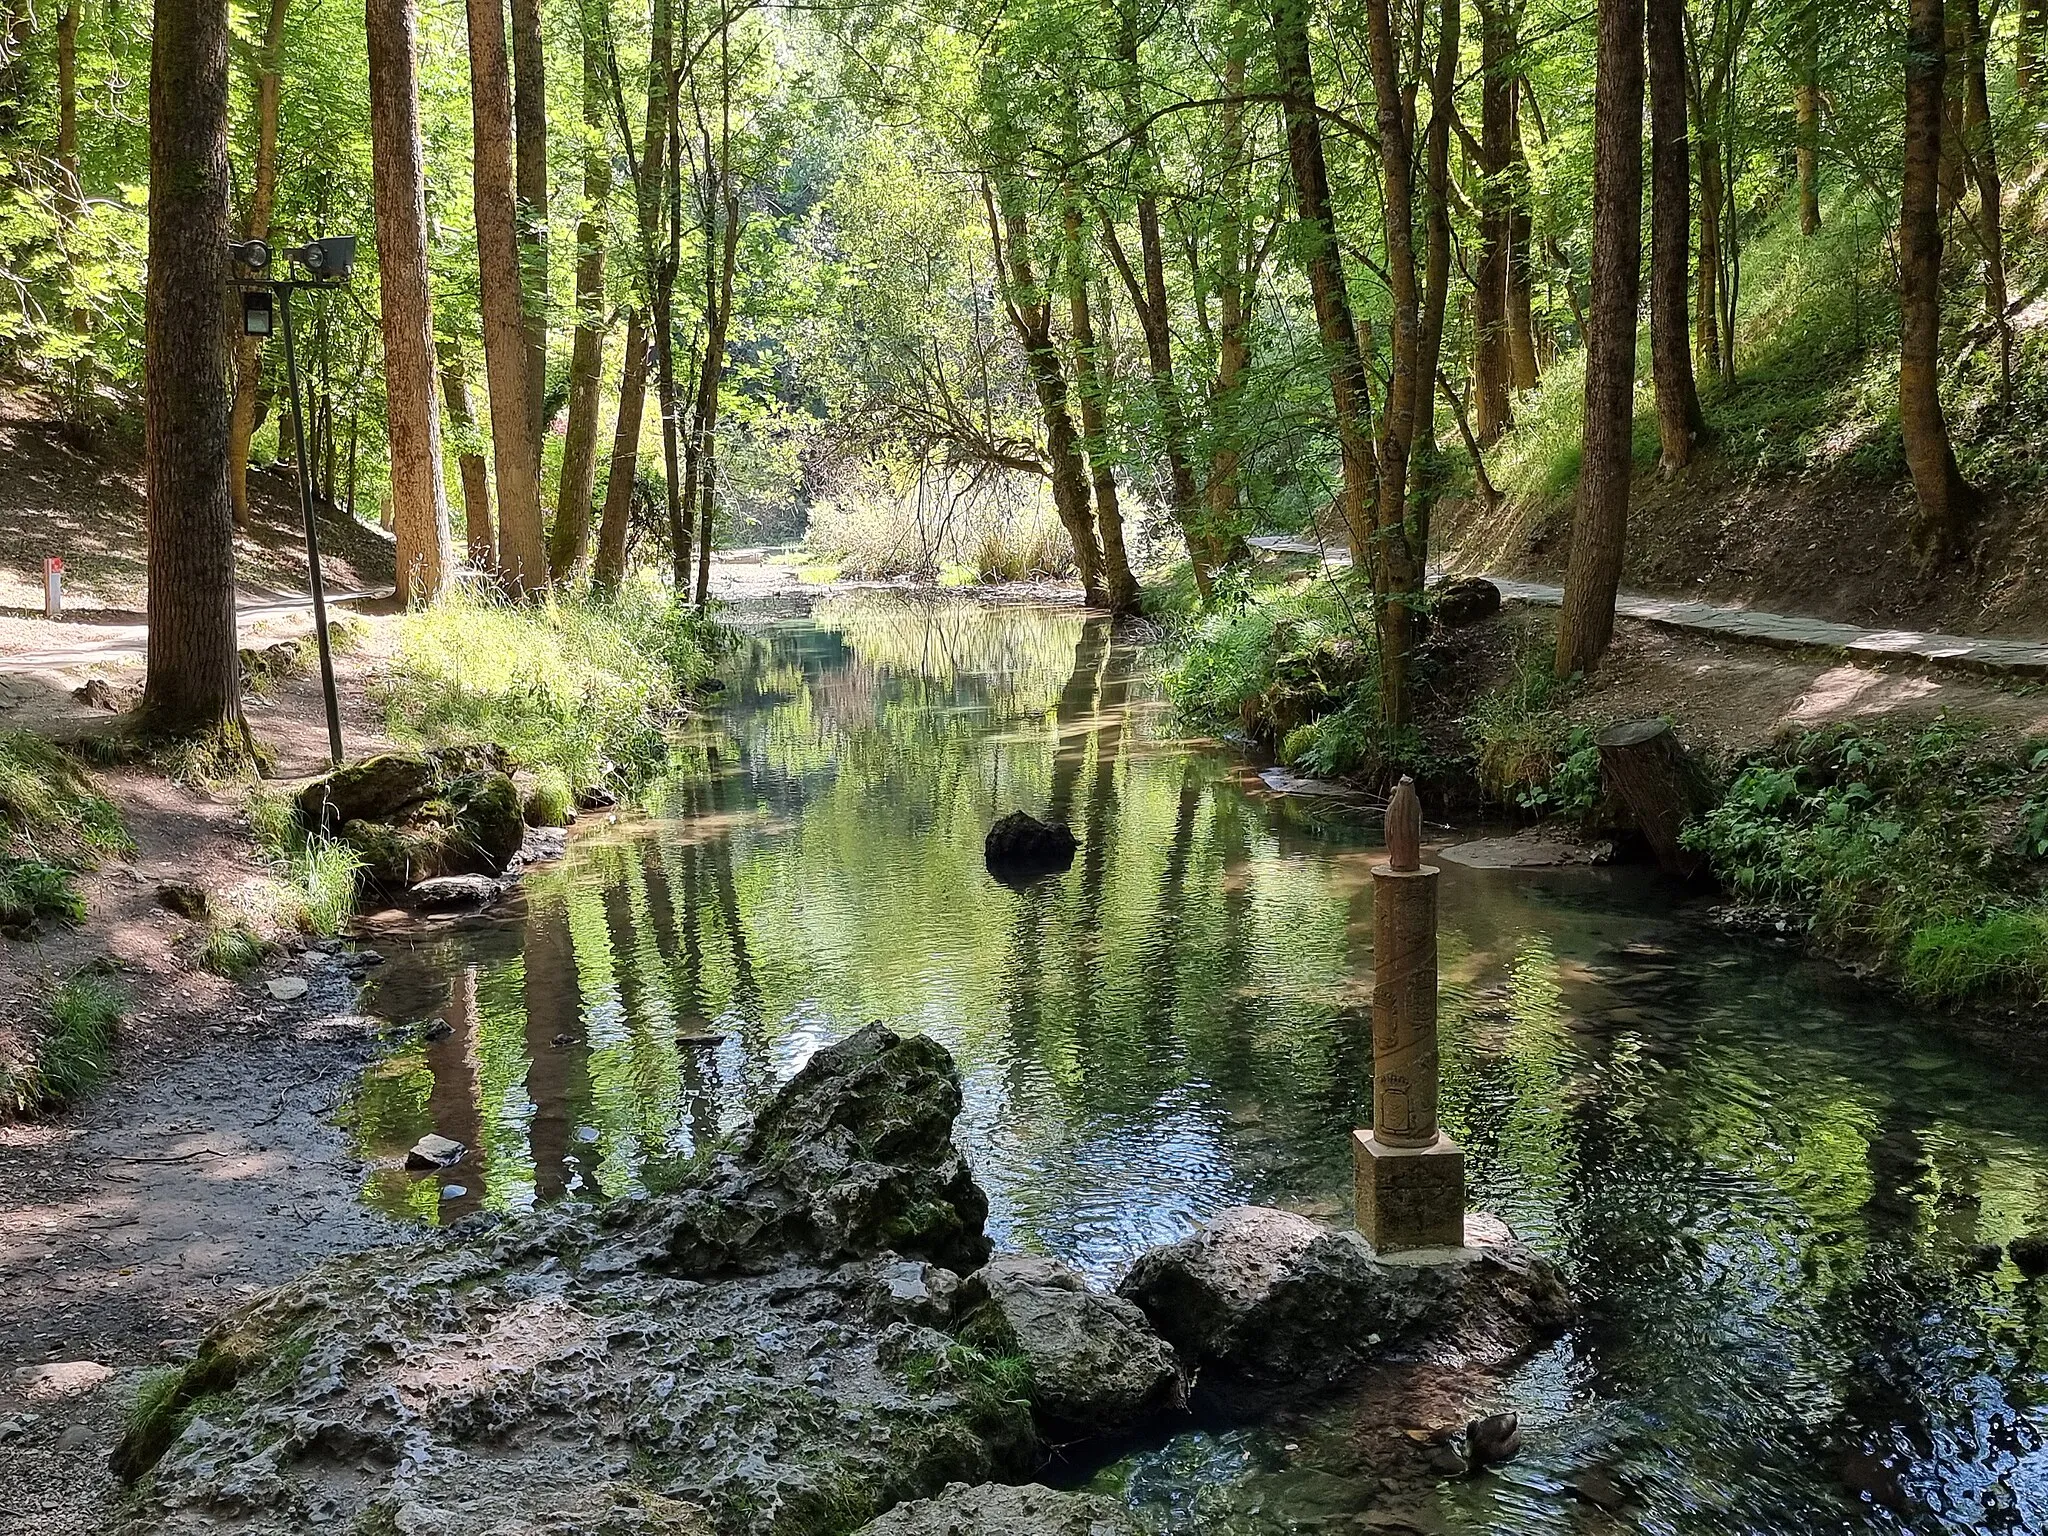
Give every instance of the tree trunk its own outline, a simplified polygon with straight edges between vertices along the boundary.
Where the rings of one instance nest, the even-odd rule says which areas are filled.
[[[696,578],[696,602],[700,612],[708,608],[710,563],[716,506],[716,444],[729,329],[733,312],[737,246],[740,230],[739,199],[729,162],[729,142],[722,141],[717,173],[721,199],[720,254],[715,288],[710,288],[715,306],[705,353],[698,416],[699,471],[701,488],[698,528],[699,542]]]
[[[2012,398],[2012,328],[2007,317],[2009,302],[2002,230],[2002,194],[1986,76],[1988,40],[1978,0],[1959,0],[1967,50],[1962,155],[1978,194],[1978,212],[1972,226],[1984,263],[1984,297],[1987,320],[1993,331],[1999,357],[2002,404],[2009,406]]]
[[[501,0],[466,0],[474,132],[473,187],[484,345],[498,498],[499,570],[507,590],[515,597],[531,596],[547,586],[547,573],[539,490],[538,440],[528,399],[528,358],[511,156],[512,105]]]
[[[593,590],[603,593],[615,592],[624,580],[628,532],[637,473],[639,441],[644,413],[647,349],[645,326],[637,308],[630,315],[626,332],[619,393],[619,407],[592,578]]]
[[[2041,36],[2048,19],[2048,0],[2018,0],[2015,53],[2015,90],[2022,101],[2030,101],[2038,88],[2041,75],[2040,60]]]
[[[1431,110],[1423,150],[1425,251],[1417,348],[1414,364],[1417,470],[1411,502],[1410,536],[1420,584],[1435,503],[1441,491],[1444,474],[1435,434],[1435,382],[1440,370],[1451,258],[1449,150],[1460,40],[1461,0],[1442,0],[1439,18],[1439,43],[1431,85]]]
[[[1595,97],[1594,235],[1591,280],[1592,311],[1587,351],[1581,476],[1558,630],[1556,670],[1560,678],[1591,671],[1609,646],[1624,550],[1629,493],[1641,243],[1642,129],[1644,83],[1644,18],[1642,0],[1600,0]]]
[[[424,166],[415,71],[416,18],[413,0],[368,0],[366,11],[375,205],[391,491],[395,527],[396,595],[401,604],[433,600],[444,587],[454,563],[442,473],[424,197]]]
[[[1665,872],[1689,880],[1701,869],[1701,857],[1681,844],[1680,835],[1686,824],[1705,810],[1711,802],[1704,775],[1683,747],[1669,722],[1660,718],[1621,724],[1605,730],[1596,738],[1603,780],[1628,809]]]
[[[1371,431],[1369,388],[1345,281],[1322,142],[1307,35],[1307,0],[1277,0],[1273,20],[1277,71],[1300,229],[1297,241],[1310,287],[1331,391],[1342,473],[1340,501],[1354,563],[1361,569],[1373,569],[1373,496],[1377,475]]]
[[[243,238],[268,240],[275,198],[283,33],[288,0],[271,0],[257,67],[257,151]],[[250,528],[252,520],[247,485],[247,471],[251,441],[257,428],[257,387],[261,370],[260,343],[237,333],[229,444],[229,471],[233,517],[237,527]]]
[[[1721,260],[1719,220],[1723,200],[1720,149],[1707,112],[1699,113],[1697,150],[1699,193],[1698,219],[1699,235],[1695,313],[1695,352],[1697,361],[1713,378],[1726,382],[1721,371],[1719,272]]]
[[[1518,81],[1514,112],[1511,117],[1510,238],[1508,273],[1508,315],[1512,385],[1517,392],[1535,388],[1539,380],[1539,358],[1533,317],[1531,251],[1533,247],[1533,221],[1530,203],[1530,176],[1520,130],[1520,105],[1523,92]]]
[[[1218,224],[1216,370],[1210,389],[1213,447],[1205,491],[1208,528],[1222,537],[1234,537],[1239,503],[1239,474],[1243,455],[1239,412],[1243,378],[1251,359],[1249,319],[1253,273],[1245,218],[1250,172],[1242,101],[1248,61],[1248,18],[1241,16],[1232,29],[1222,80],[1223,102],[1219,113],[1222,189]],[[1207,580],[1200,561],[1193,563],[1199,585]]]
[[[228,159],[229,19],[227,0],[158,0],[154,16],[149,94],[150,148],[144,383],[148,564],[147,672],[139,723],[151,735],[213,737],[246,748],[248,735],[241,711],[234,582],[234,532],[228,475],[230,333],[223,285],[224,247],[230,235],[230,179]]]
[[[547,384],[548,288],[547,234],[549,201],[544,51],[538,0],[510,0],[514,122],[521,286],[524,311],[526,401],[538,465],[544,424],[542,420]]]
[[[1684,0],[1646,0],[1646,28],[1652,150],[1652,250],[1651,337],[1662,468],[1667,475],[1685,469],[1704,427],[1690,356],[1688,330],[1690,204],[1691,190],[1689,153],[1686,134]]]
[[[1367,0],[1367,36],[1376,103],[1386,272],[1392,301],[1390,372],[1376,455],[1378,475],[1372,567],[1379,649],[1380,721],[1390,729],[1407,725],[1409,714],[1408,674],[1414,614],[1422,602],[1423,560],[1408,524],[1408,480],[1415,446],[1433,412],[1432,380],[1421,376],[1423,325],[1413,242],[1413,127],[1400,77],[1400,59],[1393,34],[1390,0]]]
[[[1798,19],[1798,54],[1795,87],[1795,114],[1797,126],[1796,157],[1801,233],[1810,238],[1821,226],[1818,185],[1819,128],[1821,96],[1818,75],[1818,20],[1815,7],[1809,3]]]
[[[585,142],[583,209],[578,223],[576,281],[577,321],[570,372],[568,418],[558,501],[549,550],[551,574],[562,580],[583,559],[588,543],[594,486],[601,368],[605,336],[605,243],[604,210],[611,191],[611,167],[604,129],[603,64],[595,23],[586,19],[583,43],[583,77]]]
[[[488,464],[482,452],[469,392],[466,361],[459,341],[451,339],[437,345],[446,407],[459,435],[458,460],[463,494],[467,559],[471,567],[482,574],[496,570],[496,542],[492,521]]]
[[[1957,465],[1939,395],[1941,255],[1942,235],[1938,210],[1946,59],[1942,0],[1908,0],[1905,64],[1904,152],[1899,243],[1901,331],[1899,395],[1902,438],[1920,509],[1916,537],[1923,557],[1935,563],[1961,552],[1967,520],[1980,504],[1977,491],[1964,480]]]
[[[1510,421],[1509,388],[1512,370],[1508,316],[1508,279],[1512,226],[1510,175],[1514,89],[1511,0],[1479,0],[1481,93],[1479,252],[1474,268],[1472,385],[1469,394],[1474,433],[1483,447],[1496,443]]]
[[[1067,405],[1067,386],[1058,351],[1052,340],[1050,305],[1036,281],[1030,260],[1028,222],[1011,189],[1005,186],[999,224],[996,194],[984,188],[995,266],[1006,275],[1006,307],[1024,353],[1045,428],[1055,511],[1070,537],[1087,604],[1106,608],[1109,602],[1078,440]]]
[[[1105,595],[1110,612],[1120,615],[1138,612],[1139,588],[1129,565],[1115,476],[1109,452],[1102,382],[1097,370],[1095,337],[1088,293],[1089,270],[1085,255],[1082,216],[1078,198],[1069,188],[1064,196],[1065,272],[1075,356],[1075,382],[1083,433],[1082,448],[1087,459],[1103,553]]]

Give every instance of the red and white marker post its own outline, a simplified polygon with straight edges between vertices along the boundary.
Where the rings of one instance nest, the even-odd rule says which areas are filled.
[[[45,616],[47,620],[56,621],[63,619],[63,600],[62,587],[64,566],[61,558],[49,557],[44,560],[44,580]]]

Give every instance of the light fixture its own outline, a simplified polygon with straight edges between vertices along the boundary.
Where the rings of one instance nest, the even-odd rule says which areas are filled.
[[[272,293],[267,289],[249,289],[242,292],[242,329],[245,336],[267,339],[274,331],[274,314]]]

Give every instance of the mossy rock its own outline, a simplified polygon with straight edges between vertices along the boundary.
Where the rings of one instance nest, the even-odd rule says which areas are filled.
[[[433,795],[443,774],[438,762],[423,754],[385,753],[342,767],[306,786],[297,797],[298,812],[307,831],[330,831],[351,822],[392,823],[401,820]]]
[[[337,836],[363,858],[365,881],[388,897],[396,897],[421,881],[451,875],[501,875],[522,846],[526,827],[517,790],[506,775],[489,771],[459,775],[445,784],[440,795],[416,805],[409,819],[397,824],[358,819],[342,823]]]

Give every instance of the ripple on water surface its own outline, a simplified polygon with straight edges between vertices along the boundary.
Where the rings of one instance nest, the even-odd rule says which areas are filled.
[[[820,1045],[874,1018],[941,1038],[961,1063],[967,1097],[959,1133],[990,1196],[997,1242],[1057,1254],[1100,1278],[1224,1206],[1248,1200],[1349,1219],[1348,1129],[1368,1112],[1372,827],[1269,796],[1226,750],[1176,739],[1134,652],[1101,622],[1069,611],[867,596],[750,631],[724,712],[689,749],[648,817],[583,837],[501,917],[392,952],[374,1002],[394,1020],[446,1017],[452,1030],[374,1067],[354,1105],[355,1135],[377,1165],[365,1197],[423,1220],[642,1190],[752,1111]],[[1640,871],[1486,872],[1447,866],[1441,882],[1445,1122],[1466,1147],[1474,1197],[1559,1261],[1587,1306],[1580,1326],[1503,1383],[1530,1432],[1522,1459],[1400,1516],[1459,1532],[2048,1530],[2041,1297],[2012,1273],[1964,1274],[1970,1249],[2048,1224],[2048,1112],[2026,1074],[1978,1057],[1824,967],[1721,939]],[[1099,1473],[1160,1531],[1368,1530],[1346,1502],[1363,1487],[1356,1433],[1340,1403],[1300,1425],[1180,1436]],[[1083,846],[1068,872],[1019,893],[988,879],[979,841],[995,814],[1019,806],[1070,820]],[[404,1172],[403,1150],[430,1128],[475,1148],[456,1181]]]

